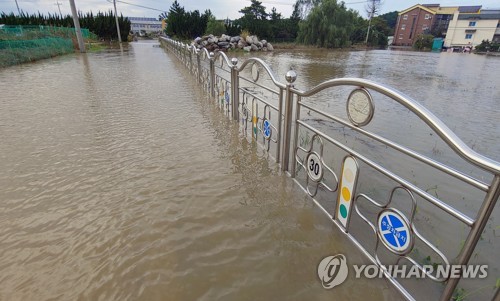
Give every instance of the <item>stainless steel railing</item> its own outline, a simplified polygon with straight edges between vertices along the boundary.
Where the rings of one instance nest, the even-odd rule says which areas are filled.
[[[162,37],[160,42],[183,63],[230,118],[240,123],[240,129],[262,146],[281,167],[312,199],[371,261],[383,269],[385,276],[406,299],[414,300],[419,291],[393,277],[384,267],[393,258],[397,264],[408,264],[417,268],[433,281],[446,284],[438,290],[442,300],[450,300],[461,278],[443,278],[424,269],[418,250],[425,249],[438,265],[468,264],[500,195],[500,163],[483,156],[471,149],[431,112],[417,102],[394,89],[365,79],[347,78],[328,80],[306,91],[295,88],[296,72],[290,71],[285,75],[286,83],[280,82],[268,65],[262,59],[252,58],[240,63],[236,58],[230,60],[224,52],[211,53],[204,49],[198,50],[186,44]],[[377,116],[374,103],[384,102],[402,107],[414,116],[467,164],[479,170],[483,176],[479,177],[462,166],[453,167],[409,146],[384,136],[384,132],[376,134],[376,126],[371,127],[372,119]],[[419,172],[420,178],[429,178],[428,182],[445,183],[446,196],[433,193],[410,176],[407,169],[398,165],[404,165]],[[447,246],[453,243],[449,233],[455,227],[466,227],[466,236],[458,253]],[[323,97],[323,93],[335,100],[336,107],[345,107],[345,113],[333,112],[316,102]],[[477,210],[466,210],[455,201],[457,196],[473,201],[479,197],[483,200]],[[442,231],[430,228],[420,221],[422,215],[433,216]],[[367,187],[359,178],[368,178],[384,184]],[[393,165],[392,155],[404,158]],[[384,151],[374,152],[369,150],[374,145]],[[439,248],[434,241],[446,240]],[[380,153],[388,153],[385,158]]]

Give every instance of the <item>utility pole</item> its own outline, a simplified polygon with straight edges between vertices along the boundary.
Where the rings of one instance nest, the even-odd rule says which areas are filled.
[[[378,0],[372,0],[372,4],[367,6],[370,8],[369,13],[369,23],[367,31],[366,39],[365,40],[365,44],[368,44],[368,41],[371,24],[372,19],[377,9],[375,2]]]
[[[80,25],[74,0],[69,0],[72,14],[74,22],[75,28],[76,33],[80,51],[81,53],[85,53],[86,51],[83,38],[82,35]]]
[[[119,25],[118,17],[117,15],[116,0],[113,0],[115,15],[116,25],[117,29],[118,39],[120,44],[122,43],[120,30]]]
[[[17,0],[15,0],[16,6],[17,6],[18,14],[21,15],[21,13]]]
[[[58,0],[57,0],[55,4],[53,4],[58,6],[58,9],[61,16],[61,19],[63,17],[61,12],[60,7],[62,4],[63,3],[59,3]]]

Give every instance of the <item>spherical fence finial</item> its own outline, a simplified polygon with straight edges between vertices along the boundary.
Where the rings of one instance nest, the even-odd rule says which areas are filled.
[[[296,80],[297,76],[296,72],[292,70],[291,70],[286,73],[285,78],[286,79],[288,83],[292,84]]]
[[[213,53],[215,52],[210,52],[209,54],[210,58],[213,58],[215,54]]]
[[[231,62],[233,65],[234,66],[236,66],[238,63],[238,59],[237,58],[233,58],[232,57]]]

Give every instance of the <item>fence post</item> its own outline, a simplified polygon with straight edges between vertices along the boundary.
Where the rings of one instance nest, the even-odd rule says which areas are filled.
[[[189,66],[189,70],[192,75],[194,72],[193,63],[192,52],[194,48],[195,47],[191,45],[189,48],[189,62],[190,60]]]
[[[212,52],[209,53],[210,57],[210,95],[213,97],[215,97],[215,68],[214,53]]]
[[[239,105],[239,73],[237,68],[238,60],[237,58],[232,58],[231,61],[232,65],[233,65],[231,69],[231,87],[232,89],[231,93],[232,97],[232,110],[233,120],[238,121],[239,121],[239,109],[238,111]]]
[[[296,72],[292,70],[287,72],[285,77],[287,81],[285,100],[284,124],[285,128],[283,137],[282,160],[282,171],[289,171],[290,146],[291,140],[291,131],[293,119],[293,113],[292,115],[293,107],[293,94],[291,90],[293,87],[293,83],[297,77]]]
[[[295,116],[294,120],[295,124],[294,134],[292,151],[291,154],[293,162],[290,173],[292,178],[295,178],[296,174],[296,152],[298,141],[299,130],[297,122],[300,118],[300,110],[301,96],[298,96],[297,98]]]
[[[197,50],[196,50],[195,54],[196,52],[197,64],[197,71],[198,79],[198,83],[201,83],[201,62],[200,55],[201,51]]]
[[[181,60],[184,64],[186,68],[186,48],[184,43],[182,43],[181,46],[182,56]]]
[[[490,216],[494,209],[497,201],[500,195],[500,175],[495,175],[495,176],[482,204],[481,208],[478,212],[477,217],[458,257],[455,264],[462,266],[467,265],[482,234]],[[449,301],[452,297],[460,278],[450,278],[441,297],[440,301]]]

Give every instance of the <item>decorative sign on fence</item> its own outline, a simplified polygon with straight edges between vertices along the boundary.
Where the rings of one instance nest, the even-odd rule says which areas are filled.
[[[263,135],[265,139],[270,139],[272,131],[270,122],[266,119],[263,122]]]
[[[342,174],[340,184],[340,188],[338,194],[338,199],[337,212],[336,216],[338,220],[346,230],[350,217],[352,204],[354,200],[355,196],[355,190],[358,176],[359,168],[355,158],[351,156],[345,157],[342,169]]]
[[[322,163],[320,158],[317,153],[313,152],[312,152],[307,156],[306,163],[307,172],[311,180],[315,182],[319,182],[323,177],[323,172]]]
[[[405,254],[407,250],[411,247],[412,239],[409,223],[402,213],[401,213],[395,209],[389,208],[380,213],[378,217],[377,228],[378,234],[382,242],[388,249],[397,254]]]
[[[347,103],[347,114],[350,121],[355,125],[360,127],[368,124],[371,120],[374,114],[374,107],[373,100],[370,94],[366,89],[362,88],[357,88],[351,92],[348,98]]]
[[[254,98],[252,101],[252,130],[254,137],[257,137],[258,128],[257,127],[258,118],[257,107],[257,103]]]

